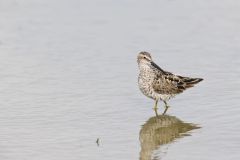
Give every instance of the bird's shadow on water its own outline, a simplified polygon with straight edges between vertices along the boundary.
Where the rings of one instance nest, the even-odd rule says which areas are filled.
[[[200,127],[194,124],[190,123],[186,123],[174,116],[166,115],[159,115],[149,118],[147,121],[142,127],[139,134],[139,138],[141,147],[140,156],[139,160],[150,160],[152,159],[157,160],[161,159],[161,153],[159,152],[165,152],[163,146],[166,144],[172,143],[175,139],[181,138],[185,136],[190,136],[190,135],[189,131],[200,128]]]

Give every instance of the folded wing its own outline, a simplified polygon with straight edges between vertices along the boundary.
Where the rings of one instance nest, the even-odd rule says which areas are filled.
[[[161,74],[156,77],[153,83],[153,87],[154,91],[160,94],[177,94],[182,92],[188,88],[192,87],[196,84],[203,80],[202,78],[196,78],[184,77],[177,75],[175,75],[169,72],[165,72],[165,74]]]

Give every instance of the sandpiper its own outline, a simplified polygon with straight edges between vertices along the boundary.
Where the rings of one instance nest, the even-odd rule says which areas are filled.
[[[159,100],[163,101],[165,105],[165,109],[163,113],[164,115],[169,107],[167,103],[168,100],[178,94],[181,93],[188,88],[192,87],[196,84],[203,80],[202,78],[193,78],[180,76],[169,72],[162,69],[155,63],[152,60],[150,53],[146,52],[140,52],[138,55],[137,59],[138,65],[140,72],[138,79],[138,84],[141,91],[144,95],[155,100],[154,110],[157,111],[157,105]]]

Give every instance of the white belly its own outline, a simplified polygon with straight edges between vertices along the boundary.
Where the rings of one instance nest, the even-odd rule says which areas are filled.
[[[171,98],[175,96],[176,95],[163,94],[159,94],[160,99],[159,97],[159,99],[163,101],[167,101]]]

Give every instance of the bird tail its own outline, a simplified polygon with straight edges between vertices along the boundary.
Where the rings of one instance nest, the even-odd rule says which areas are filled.
[[[186,85],[186,88],[188,88],[192,87],[196,84],[202,81],[204,79],[200,78],[195,78],[185,77],[184,76],[183,81]]]

